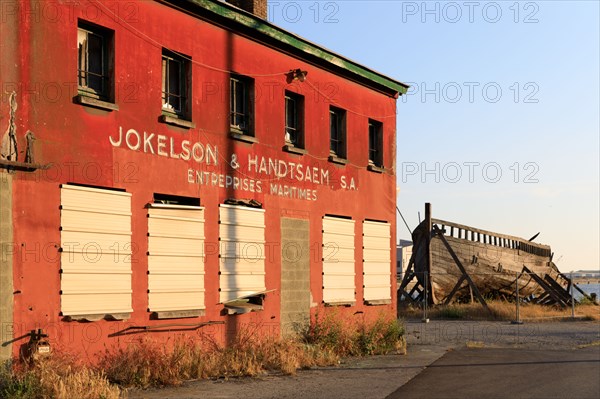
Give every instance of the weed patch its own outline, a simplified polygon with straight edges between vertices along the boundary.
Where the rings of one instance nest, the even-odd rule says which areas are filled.
[[[304,340],[309,344],[314,345],[323,350],[330,351],[342,357],[381,354],[385,354],[395,350],[404,351],[404,326],[397,320],[381,316],[372,323],[362,323],[355,325],[345,323],[343,318],[333,312],[322,318],[317,312],[315,321],[304,335]]]
[[[0,397],[26,399],[50,398],[65,399],[77,398],[84,399],[102,398],[107,399],[115,399],[120,397],[121,392],[120,388],[110,383],[103,372],[80,364],[65,356],[53,355],[36,360],[31,365],[5,363],[0,372]]]
[[[193,339],[183,336],[159,343],[146,336],[125,345],[106,348],[96,365],[92,367],[78,363],[75,358],[56,354],[41,358],[30,364],[5,365],[0,371],[0,397],[28,399],[47,398],[97,398],[114,399],[123,394],[122,388],[143,388],[178,385],[187,380],[255,376],[267,373],[294,374],[300,369],[337,365],[342,357],[362,355],[383,354],[393,351],[405,352],[404,327],[398,320],[381,317],[371,323],[347,323],[334,312],[325,317],[317,316],[312,324],[296,339],[284,339],[264,335],[250,328],[239,331],[233,341],[225,345],[216,341],[210,336]]]

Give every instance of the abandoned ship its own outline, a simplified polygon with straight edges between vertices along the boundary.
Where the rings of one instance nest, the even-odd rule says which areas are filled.
[[[400,299],[415,301],[425,301],[429,304],[472,301],[476,299],[484,305],[484,298],[514,298],[518,294],[521,299],[529,302],[567,306],[571,303],[571,280],[559,270],[553,261],[553,253],[550,246],[533,242],[537,235],[528,240],[518,237],[485,230],[431,217],[431,205],[426,203],[425,218],[412,232],[413,246],[413,253],[398,293]],[[577,290],[584,296],[588,296],[574,284],[573,289]]]

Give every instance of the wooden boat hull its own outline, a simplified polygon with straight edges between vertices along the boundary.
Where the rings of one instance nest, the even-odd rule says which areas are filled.
[[[544,288],[539,285],[531,274],[523,273],[525,269],[539,276],[549,276],[558,281],[560,273],[552,261],[550,247],[544,245],[530,243],[524,239],[481,230],[445,221],[432,219],[432,225],[441,234],[431,234],[425,221],[418,226],[413,233],[414,270],[419,283],[423,286],[428,285],[429,302],[434,304],[443,303],[452,294],[453,299],[459,301],[472,300],[472,291],[467,281],[463,280],[458,289],[453,290],[464,274],[448,249],[450,247],[466,272],[472,280],[483,297],[513,297],[516,292],[516,279],[519,274],[519,293],[521,297],[544,295]],[[431,237],[430,253],[431,259],[431,270],[428,270],[427,243],[427,236]]]

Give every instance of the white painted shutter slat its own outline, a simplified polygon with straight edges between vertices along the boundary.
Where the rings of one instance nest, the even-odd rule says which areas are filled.
[[[323,217],[322,236],[323,266],[323,301],[328,304],[343,303],[355,303],[355,257],[354,234],[355,222],[352,220],[327,216]]]
[[[66,185],[61,185],[61,311],[64,316],[81,316],[132,313],[131,261],[131,194],[114,190]]]
[[[261,209],[230,205],[220,205],[219,214],[220,287],[220,302],[223,303],[265,291],[265,212]]]
[[[191,206],[179,207],[156,207],[151,203],[148,210],[148,291],[149,311],[154,312],[172,312],[205,309],[204,258],[204,208]]]
[[[363,271],[364,301],[380,301],[391,300],[391,226],[389,223],[364,221],[363,224]]]

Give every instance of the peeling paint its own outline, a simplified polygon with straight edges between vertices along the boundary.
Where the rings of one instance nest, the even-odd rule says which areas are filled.
[[[34,142],[36,139],[34,133],[29,130],[25,133],[25,137],[27,145],[25,152],[25,163],[34,163]]]
[[[17,128],[15,122],[15,114],[17,109],[16,92],[14,91],[10,93],[9,102],[9,123],[5,132],[2,138],[2,142],[0,150],[0,159],[12,161],[17,161],[18,148],[17,145],[16,134]]]

